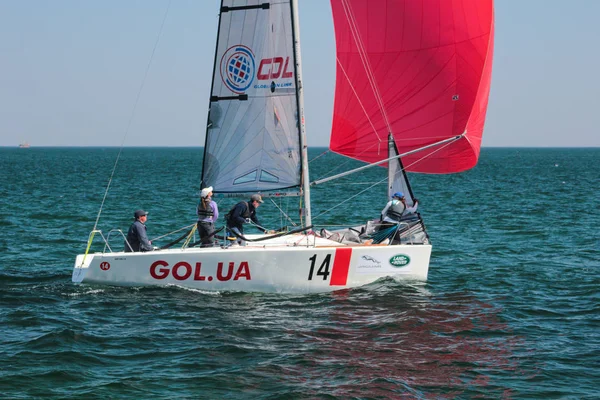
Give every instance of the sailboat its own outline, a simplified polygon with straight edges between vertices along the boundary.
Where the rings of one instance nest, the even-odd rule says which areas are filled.
[[[366,215],[363,221],[333,231],[321,230],[313,224],[310,187],[367,168],[387,168],[387,196],[401,190],[410,206],[415,198],[406,172],[442,174],[460,172],[477,165],[491,81],[494,28],[493,0],[389,0],[384,3],[371,0],[331,0],[335,32],[337,71],[330,148],[333,152],[367,163],[362,167],[317,181],[310,181],[304,111],[298,8],[297,0],[221,0],[204,153],[201,187],[212,186],[216,195],[246,198],[257,192],[265,198],[297,196],[300,204],[298,229],[274,234],[246,234],[247,246],[185,247],[135,253],[113,251],[101,230],[91,232],[86,252],[76,257],[72,282],[131,286],[154,285],[176,285],[210,291],[241,291],[305,293],[324,292],[361,286],[386,277],[427,280],[432,246],[419,213],[401,219],[389,235],[377,226],[381,222]],[[89,247],[96,233],[105,241],[105,251],[90,254]]]

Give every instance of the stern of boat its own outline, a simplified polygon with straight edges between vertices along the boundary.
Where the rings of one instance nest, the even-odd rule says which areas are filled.
[[[95,256],[90,254],[85,255],[80,253],[76,258],[72,275],[72,283],[81,283],[85,277],[85,276],[89,269],[90,264]]]

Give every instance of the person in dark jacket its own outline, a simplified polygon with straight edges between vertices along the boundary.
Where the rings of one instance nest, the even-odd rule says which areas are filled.
[[[147,219],[147,212],[143,210],[136,210],[134,214],[135,221],[133,222],[128,231],[127,238],[125,245],[125,252],[139,252],[152,251],[153,249],[151,243],[148,239],[145,223]]]
[[[253,222],[258,228],[266,233],[266,229],[262,228],[256,214],[256,210],[263,201],[261,196],[258,193],[251,196],[250,201],[241,201],[234,206],[226,216],[226,223],[228,236],[232,237],[237,237],[237,241],[241,246],[245,245],[245,241],[237,236],[243,235],[243,224]]]

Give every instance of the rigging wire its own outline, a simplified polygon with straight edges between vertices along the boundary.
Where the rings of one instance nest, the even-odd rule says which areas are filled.
[[[283,211],[283,209],[279,206],[277,204],[272,198],[269,198],[270,200],[280,212],[280,216],[285,216],[287,220],[291,222],[293,226],[297,226],[297,225],[290,217],[287,213]],[[280,220],[281,224],[282,225],[283,225],[282,220]]]
[[[342,169],[342,167],[346,166],[347,164],[351,162],[356,161],[356,159],[348,157],[344,157],[345,161],[336,165],[327,172],[324,172],[317,180],[321,180],[324,176],[328,176],[333,175],[334,171]],[[320,154],[309,161],[309,164],[323,156],[328,155],[326,154],[331,153],[331,152],[330,148]],[[377,144],[375,144],[366,148],[361,154],[369,150]]]
[[[329,149],[323,152],[319,155],[315,157],[311,160],[309,160],[309,163],[311,163],[321,157],[329,153],[330,151]]]
[[[323,179],[323,177],[329,176],[333,174],[335,171],[340,170],[348,164],[348,163],[356,161],[361,161],[354,158],[344,156],[345,161],[340,163],[336,165],[328,171],[323,173],[319,176],[317,180]],[[368,147],[361,153],[359,155],[371,149],[374,145]]]
[[[349,186],[354,185],[365,186],[363,185],[368,184],[371,182],[341,182],[337,183],[329,183],[329,185],[336,186]]]
[[[354,17],[351,10],[348,12],[349,4],[344,10],[354,38],[368,79],[374,95],[376,99],[389,131],[392,132],[392,129],[388,119],[383,100],[380,95],[375,80],[374,75],[366,57],[364,47],[360,38]],[[349,86],[353,93],[366,118],[379,142],[367,147],[361,152],[357,156],[372,150],[373,147],[377,146],[379,154],[381,145],[384,141],[380,136],[371,119],[352,82],[339,58],[336,57],[336,61],[347,81]],[[339,165],[329,172],[332,172],[341,167],[341,165]],[[355,22],[350,22],[350,19]]]
[[[389,179],[386,177],[379,181],[374,183],[363,190],[350,197],[330,208],[313,217],[313,220],[315,220],[321,216],[326,214],[344,204],[352,200],[356,197],[369,190],[377,185],[381,184],[387,181]],[[449,142],[441,146],[432,152],[427,154],[410,164],[397,171],[396,174],[398,174],[410,167],[423,160],[429,157],[453,143],[454,142]]]
[[[373,131],[381,143],[383,141],[382,140],[379,136],[379,134],[373,123],[362,102],[361,99],[355,89],[355,86],[353,85],[351,80],[342,64],[339,59],[339,58],[336,57],[337,64],[339,65],[343,73],[359,104],[361,108],[373,130]]]
[[[160,39],[171,4],[172,0],[170,0],[165,11],[157,37],[149,60],[139,89],[135,100],[131,115],[128,122],[119,150],[116,160],[114,165],[105,191],[102,200],[94,225],[92,232],[88,240],[86,251],[82,260],[82,266],[91,246],[95,233],[96,233],[98,224],[106,199],[109,190],[121,155],[126,138],[129,132],[142,91],[144,87],[153,58]]]
[[[148,63],[139,89],[137,94],[131,114],[120,146],[119,151],[108,182],[94,226],[94,230],[96,230],[105,201],[121,155],[126,138],[128,134],[143,90],[148,74],[153,59],[160,39],[167,16],[172,0],[170,0],[165,11],[157,37]]]
[[[374,95],[382,114],[389,132],[392,132],[391,125],[388,118],[384,103],[382,98],[372,69],[366,54],[366,50],[355,19],[354,14],[350,6],[346,0],[342,0],[342,3],[350,29],[359,53],[362,62]],[[376,132],[378,138],[381,142],[382,140]]]
[[[171,235],[175,233],[179,232],[183,230],[189,229],[196,225],[196,223],[189,225],[163,235],[150,239],[151,242],[157,240],[158,240]]]

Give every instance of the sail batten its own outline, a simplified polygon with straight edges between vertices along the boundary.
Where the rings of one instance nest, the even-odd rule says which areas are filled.
[[[370,163],[386,158],[379,150],[379,145],[390,131],[401,154],[466,132],[465,137],[442,149],[431,150],[429,156],[415,155],[403,160],[406,170],[415,172],[438,173],[459,172],[473,167],[478,159],[490,87],[494,29],[492,0],[387,0],[382,3],[365,0],[331,0],[336,37],[337,69],[334,110],[330,148],[334,152]]]

